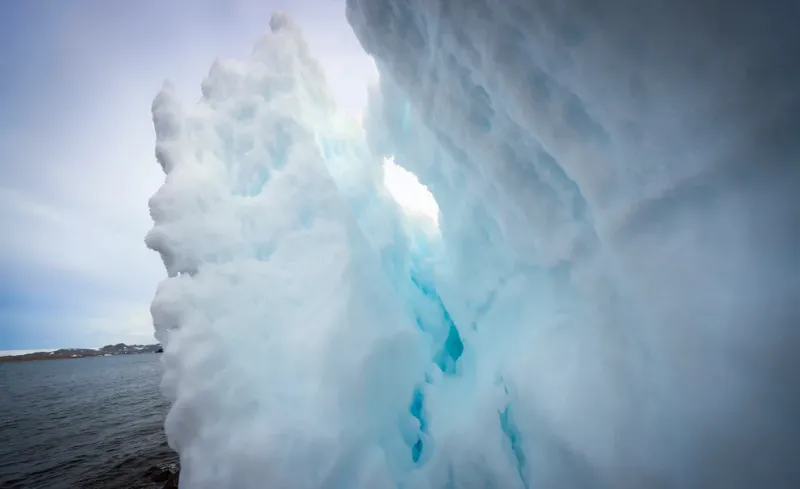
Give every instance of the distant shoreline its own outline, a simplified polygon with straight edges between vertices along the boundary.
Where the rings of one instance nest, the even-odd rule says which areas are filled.
[[[114,345],[107,345],[98,349],[62,349],[51,351],[34,352],[25,354],[0,356],[0,363],[25,362],[47,360],[57,360],[104,356],[131,355],[161,353],[163,349],[161,344],[145,345],[128,345],[121,343]]]

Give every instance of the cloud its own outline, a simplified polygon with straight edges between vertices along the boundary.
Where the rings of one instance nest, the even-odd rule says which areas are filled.
[[[65,313],[58,311],[39,311],[32,309],[0,311],[0,325],[7,325],[3,330],[3,345],[10,344],[13,349],[58,348],[69,347],[86,347],[93,348],[121,342],[129,344],[151,344],[155,342],[152,323],[147,303],[129,303],[99,302],[94,310],[79,309]]]

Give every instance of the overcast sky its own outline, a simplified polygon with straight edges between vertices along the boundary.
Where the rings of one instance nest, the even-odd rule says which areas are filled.
[[[355,111],[366,102],[365,87],[373,69],[344,19],[344,0],[139,0],[135,2],[123,0],[7,0],[0,3],[0,225],[0,350],[38,349],[77,346],[95,347],[116,342],[137,343],[154,342],[148,305],[164,273],[158,256],[144,247],[143,238],[151,225],[146,202],[164,180],[153,154],[154,135],[150,115],[150,103],[165,78],[172,80],[187,104],[199,98],[201,81],[215,57],[247,57],[257,39],[267,31],[270,14],[275,9],[289,10],[303,28],[311,48],[322,62],[339,102]]]

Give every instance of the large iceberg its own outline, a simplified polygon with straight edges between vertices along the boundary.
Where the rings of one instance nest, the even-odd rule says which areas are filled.
[[[800,150],[797,6],[767,0],[754,7],[717,2],[547,1],[348,0],[346,16],[381,74],[360,122],[338,110],[323,75],[291,17],[279,12],[270,21],[271,30],[246,61],[216,61],[203,85],[199,104],[182,108],[168,83],[153,103],[157,156],[167,180],[149,202],[154,223],[146,244],[160,253],[170,276],[159,286],[152,308],[157,337],[165,345],[163,391],[174,402],[165,426],[170,443],[181,455],[183,488],[466,488],[788,488],[800,485],[800,426],[798,276]],[[396,165],[413,173],[435,198],[435,217],[408,210],[396,201],[382,180]]]

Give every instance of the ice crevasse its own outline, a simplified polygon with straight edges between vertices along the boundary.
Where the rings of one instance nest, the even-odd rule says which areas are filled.
[[[346,17],[381,74],[360,122],[340,113],[299,27],[285,12],[272,15],[269,32],[245,61],[217,60],[202,84],[202,99],[195,106],[183,107],[167,83],[153,103],[157,158],[167,177],[149,203],[154,224],[146,244],[160,253],[169,276],[160,284],[151,308],[158,338],[165,346],[162,389],[173,403],[165,425],[169,442],[181,455],[181,488],[385,488],[797,488],[800,397],[798,386],[797,228],[799,71],[791,59],[800,44],[791,20],[799,7],[787,2],[729,5],[719,2],[545,1],[348,0]],[[402,209],[382,183],[387,159],[415,174],[436,199],[436,220]]]

